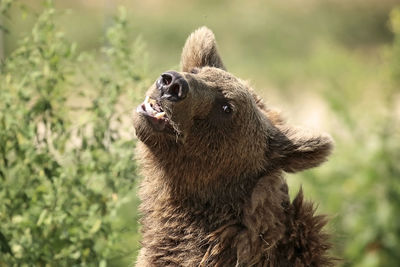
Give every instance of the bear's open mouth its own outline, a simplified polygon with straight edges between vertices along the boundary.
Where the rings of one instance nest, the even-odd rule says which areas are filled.
[[[146,95],[144,102],[139,105],[136,110],[139,113],[144,115],[152,124],[156,129],[160,131],[165,129],[165,127],[169,125],[169,120],[161,106],[158,102],[158,101],[147,96]]]

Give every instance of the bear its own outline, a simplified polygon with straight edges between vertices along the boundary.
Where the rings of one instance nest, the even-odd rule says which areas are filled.
[[[192,33],[185,42],[181,57],[181,71],[165,71],[147,91],[144,102],[139,105],[134,113],[133,122],[138,141],[137,154],[143,178],[139,188],[142,240],[136,266],[330,266],[336,261],[330,254],[331,243],[324,227],[327,222],[326,216],[316,215],[316,209],[312,203],[304,200],[301,188],[294,199],[290,200],[287,183],[282,175],[286,172],[293,173],[317,166],[326,160],[333,147],[332,138],[327,134],[319,134],[288,125],[278,111],[268,107],[247,82],[236,77],[227,71],[219,53],[213,32],[206,27],[201,27]]]

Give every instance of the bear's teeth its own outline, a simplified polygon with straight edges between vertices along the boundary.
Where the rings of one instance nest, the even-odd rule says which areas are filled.
[[[158,119],[162,118],[163,116],[164,118],[165,112],[160,112],[154,115],[154,117]]]
[[[149,101],[150,105],[154,106],[156,104],[156,100],[149,98],[148,99],[148,103]]]
[[[150,103],[148,102],[144,102],[145,108],[146,108],[146,112],[150,114],[150,115],[154,115],[156,113],[154,109],[152,108]]]

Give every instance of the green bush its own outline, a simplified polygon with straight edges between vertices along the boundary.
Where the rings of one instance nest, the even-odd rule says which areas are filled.
[[[43,12],[39,15],[31,33],[22,40],[17,48],[1,65],[0,78],[0,266],[46,265],[57,266],[92,265],[105,266],[116,258],[132,254],[134,245],[124,249],[120,244],[137,229],[135,220],[124,222],[118,212],[132,197],[136,176],[136,166],[133,159],[134,141],[124,122],[129,115],[135,95],[140,90],[144,75],[143,51],[140,41],[132,42],[126,37],[129,30],[125,9],[120,9],[111,26],[106,32],[106,45],[100,51],[86,52],[77,52],[76,45],[67,40],[57,28],[53,18],[58,14],[48,0]],[[13,1],[2,1],[0,11],[5,14]]]
[[[307,75],[323,84],[319,92],[332,112],[334,138],[336,142],[336,148],[330,161],[323,167],[301,174],[300,183],[304,184],[308,193],[312,192],[315,199],[319,199],[323,211],[331,215],[330,229],[334,240],[335,254],[342,258],[341,266],[398,266],[400,259],[400,222],[398,217],[400,213],[400,125],[398,109],[400,89],[400,9],[396,9],[391,12],[390,22],[394,35],[394,44],[384,50],[381,57],[382,64],[371,63],[340,46],[321,44],[315,55],[307,65]]]

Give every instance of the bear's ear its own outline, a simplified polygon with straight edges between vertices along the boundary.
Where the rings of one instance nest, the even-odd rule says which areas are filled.
[[[324,162],[329,154],[331,153],[333,146],[333,140],[328,134],[317,134],[298,128],[289,128],[282,125],[274,129],[278,130],[270,137],[270,148],[272,152],[274,162],[280,166],[285,172],[296,172],[317,166]]]
[[[183,49],[181,57],[181,67],[182,71],[186,72],[190,72],[194,68],[200,68],[206,66],[214,67],[226,70],[218,52],[214,35],[212,31],[206,27],[203,26],[192,33],[188,38]]]

